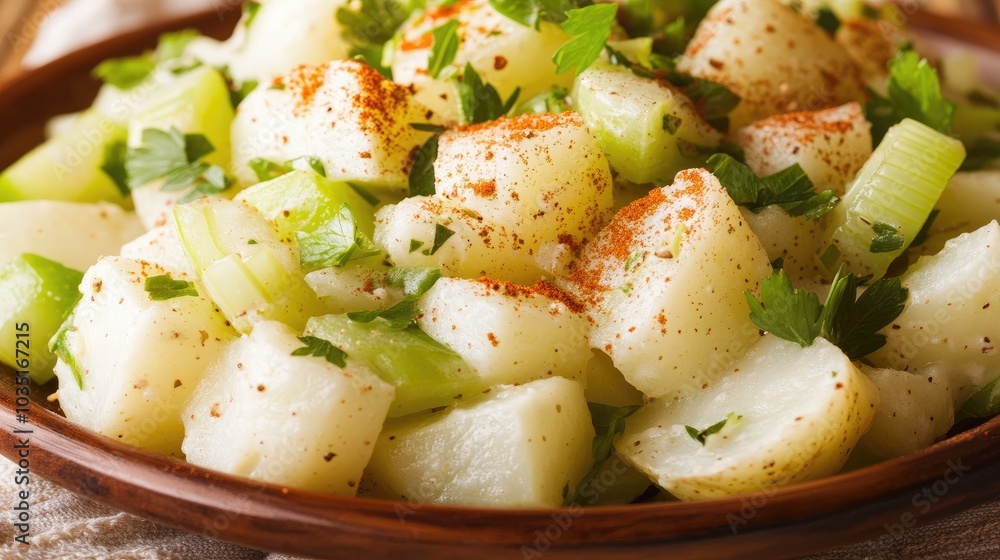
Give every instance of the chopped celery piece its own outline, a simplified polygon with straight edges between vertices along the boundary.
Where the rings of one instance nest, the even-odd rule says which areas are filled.
[[[204,198],[189,204],[175,206],[174,211],[178,231],[186,254],[201,278],[209,295],[237,330],[246,334],[259,320],[276,320],[300,330],[310,316],[322,313],[323,308],[316,295],[306,283],[294,250],[282,242],[271,224],[246,204],[222,199]]]
[[[312,233],[337,215],[342,204],[346,204],[351,208],[360,230],[370,238],[374,232],[374,207],[346,183],[328,180],[310,170],[294,170],[277,178],[253,186],[240,193],[238,199],[246,202],[259,211],[263,216],[277,225],[280,235],[294,239],[297,231]]]
[[[102,170],[108,150],[117,143],[124,142],[126,132],[123,126],[93,110],[89,110],[81,114],[66,130],[50,139],[24,156],[0,174],[0,202],[43,199],[82,202],[109,201],[119,203],[127,200],[121,188]]]
[[[622,178],[635,183],[668,183],[680,170],[701,166],[720,144],[722,137],[698,115],[693,104],[680,92],[664,83],[637,75],[627,68],[599,61],[577,77],[572,94],[575,107],[597,138],[611,166]]]
[[[79,285],[83,277],[82,273],[40,256],[32,254],[21,254],[0,268],[0,340],[4,341],[0,347],[0,362],[16,369],[27,370],[34,383],[45,383],[53,377],[54,354],[48,349],[48,344],[80,298]]]
[[[858,275],[874,275],[875,279],[882,277],[892,261],[900,255],[918,234],[948,183],[965,159],[965,150],[961,142],[910,119],[905,119],[890,130],[858,175],[840,204],[833,210],[820,253],[820,261],[832,274],[843,264],[848,272]]]
[[[204,158],[206,162],[228,169],[231,151],[230,130],[234,115],[226,82],[219,72],[208,67],[200,67],[154,89],[147,100],[137,107],[129,122],[129,146],[135,148],[143,145],[143,131],[150,129],[168,130],[175,128],[186,134],[204,134],[216,150]]]
[[[416,328],[393,329],[380,320],[362,324],[352,321],[345,315],[329,315],[310,319],[306,327],[306,334],[326,339],[346,352],[350,357],[364,361],[382,379],[396,387],[396,395],[389,416],[397,417],[452,404],[456,398],[478,394],[488,388],[474,369],[457,354]]]

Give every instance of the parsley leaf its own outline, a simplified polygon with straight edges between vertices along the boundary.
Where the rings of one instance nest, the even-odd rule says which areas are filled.
[[[442,72],[454,62],[457,54],[460,43],[457,31],[459,24],[458,20],[451,20],[431,31],[433,40],[428,62],[428,72],[432,78],[438,78]]]
[[[577,488],[578,496],[584,488],[586,488],[600,472],[605,463],[611,457],[614,440],[624,432],[626,419],[639,409],[639,406],[616,407],[595,403],[588,403],[596,434],[592,442],[592,449],[593,465],[591,469],[583,478]]]
[[[435,254],[455,233],[454,231],[441,224],[435,224],[435,233],[432,248],[428,250],[421,252],[425,255],[430,256]]]
[[[834,11],[828,7],[824,6],[819,9],[816,14],[815,22],[818,26],[826,31],[829,35],[834,36],[841,26],[841,21]]]
[[[190,296],[196,297],[199,295],[192,282],[180,280],[175,280],[167,274],[158,276],[146,277],[144,284],[144,290],[148,293],[151,300],[158,301],[168,300],[179,297]]]
[[[128,175],[125,166],[128,150],[126,140],[119,140],[109,144],[105,147],[104,158],[102,163],[101,170],[112,180],[123,196],[128,196],[130,192],[128,181]]]
[[[832,309],[828,314],[829,318],[825,327],[825,337],[840,348],[852,361],[863,358],[885,345],[886,337],[878,332],[890,324],[903,312],[908,295],[908,290],[902,287],[899,278],[888,279],[884,278],[873,282],[858,298],[857,293],[858,280],[852,275],[848,274],[842,280],[836,279],[826,306]]]
[[[760,301],[751,291],[746,291],[746,299],[751,311],[750,318],[756,326],[783,339],[795,342],[804,347],[810,346],[815,338],[821,334],[821,312],[822,308],[817,295],[804,289],[794,289],[790,280],[784,270],[780,270],[760,283],[761,297]]]
[[[429,138],[421,148],[416,156],[408,177],[409,191],[409,196],[430,196],[435,194],[435,175],[434,164],[437,158],[440,132]]]
[[[821,307],[817,295],[802,289],[794,289],[784,271],[778,271],[761,283],[762,303],[749,290],[746,295],[754,324],[778,337],[795,342],[804,347],[811,345],[814,339],[821,335],[837,346],[852,360],[857,360],[881,348],[886,342],[886,337],[878,332],[898,317],[904,308],[908,293],[897,278],[877,280],[858,297],[857,292],[859,279],[850,274],[844,275],[840,269],[835,277],[825,303]]]
[[[520,93],[520,88],[516,88],[509,98],[504,102],[493,85],[488,83],[484,84],[480,76],[471,65],[467,63],[463,72],[461,80],[457,80],[457,88],[460,104],[463,124],[468,125],[482,123],[494,120],[509,113],[515,104]]]
[[[945,134],[949,133],[954,115],[955,105],[943,97],[936,71],[930,65],[926,59],[921,59],[914,51],[902,51],[889,65],[888,99],[870,90],[870,99],[866,105],[866,116],[872,123],[872,133],[875,144],[881,142],[889,128],[900,122],[905,118],[911,118]]]
[[[191,188],[190,192],[177,202],[185,203],[195,200],[205,195],[216,194],[225,190],[230,186],[231,180],[219,166],[202,161],[203,157],[214,152],[214,147],[203,134],[183,134],[173,127],[169,132],[156,129],[145,129],[142,134],[143,146],[128,150],[125,162],[129,187],[134,190],[160,179],[165,180],[161,188],[165,192],[177,191]]]
[[[557,67],[557,73],[562,73],[572,69],[579,73],[584,71],[598,58],[611,34],[618,6],[614,4],[595,4],[584,8],[572,9],[565,12],[568,19],[560,25],[563,30],[572,38],[554,54],[553,61]]]
[[[157,49],[153,52],[138,56],[104,60],[93,70],[92,76],[123,91],[131,89],[143,82],[156,68],[158,64],[175,60],[181,57],[188,44],[200,34],[196,31],[190,29],[161,35]]]
[[[291,356],[311,356],[323,358],[328,362],[342,368],[346,366],[346,362],[347,354],[342,350],[326,340],[311,336],[298,337],[299,341],[307,345],[292,352]]]
[[[369,323],[381,318],[389,328],[400,329],[408,328],[421,313],[415,304],[442,276],[439,269],[415,267],[402,267],[392,269],[388,276],[388,285],[403,289],[406,296],[402,301],[384,310],[376,310],[365,312],[355,312],[346,314],[351,321],[361,323]]]
[[[259,182],[265,182],[279,177],[291,171],[289,166],[280,164],[261,158],[254,158],[249,161],[248,165],[255,174]]]
[[[736,423],[743,417],[734,413],[730,413],[725,419],[703,430],[699,430],[691,426],[685,426],[686,431],[690,437],[704,446],[708,437],[721,431],[730,422]]]
[[[303,156],[288,161],[284,164],[293,169],[310,169],[326,179],[327,175],[324,163],[319,158],[311,156]]]
[[[956,416],[961,419],[968,418],[987,418],[1000,414],[1000,377],[997,377],[985,385],[970,397],[963,406]]]
[[[392,39],[396,31],[409,16],[409,12],[400,3],[393,0],[361,0],[356,3],[352,2],[337,9],[336,18],[352,42],[357,45],[381,45]]]
[[[296,231],[296,237],[300,251],[300,262],[305,270],[316,270],[332,267],[342,267],[350,261],[369,257],[382,253],[367,236],[358,228],[355,216],[347,204],[342,204],[334,217],[312,232]]]
[[[758,212],[771,205],[779,205],[792,216],[804,216],[808,219],[816,219],[830,211],[839,200],[831,190],[816,193],[812,182],[799,165],[795,164],[775,174],[762,178],[757,177],[748,167],[727,154],[717,154],[708,159],[706,166],[719,180],[736,203],[749,209],[754,212]]]
[[[129,90],[143,82],[155,69],[156,63],[151,56],[147,55],[105,60],[96,67],[93,72],[93,77],[101,80],[105,83],[113,86],[120,90]]]
[[[573,7],[573,2],[566,0],[490,0],[490,5],[498,12],[512,20],[526,26],[538,29],[541,21],[547,21],[559,23],[566,19],[566,11]]]
[[[237,85],[231,78],[227,78],[227,83],[229,84],[230,94],[230,101],[233,108],[236,109],[250,93],[256,89],[260,82],[253,80],[245,81]]]
[[[965,171],[979,170],[997,167],[1000,163],[1000,139],[988,137],[983,137],[966,146],[968,154],[960,170]]]
[[[387,281],[389,285],[403,290],[406,295],[411,296],[420,297],[430,289],[442,276],[440,269],[429,268],[425,267],[395,267],[390,270],[388,274]]]
[[[870,245],[869,249],[871,253],[883,253],[896,251],[904,246],[905,240],[899,229],[893,226],[877,220],[872,226],[875,233]]]
[[[543,92],[536,95],[526,101],[516,110],[516,114],[561,113],[571,109],[566,100],[568,96],[568,92],[564,88],[557,87],[547,91]]]

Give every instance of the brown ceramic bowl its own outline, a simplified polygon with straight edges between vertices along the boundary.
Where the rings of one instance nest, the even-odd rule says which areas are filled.
[[[714,557],[790,557],[874,538],[890,539],[910,527],[947,516],[1000,496],[1000,418],[970,429],[917,454],[823,480],[746,496],[689,503],[665,502],[616,507],[513,510],[426,506],[284,489],[202,469],[180,461],[140,451],[68,424],[45,398],[55,387],[34,387],[27,426],[16,422],[12,374],[0,374],[0,453],[16,460],[14,429],[30,428],[30,471],[83,496],[168,526],[254,548],[308,556],[338,558],[539,558],[662,558],[669,554]],[[193,25],[210,34],[226,34],[234,24],[236,12],[202,16],[121,36],[84,50],[0,86],[0,121],[5,125],[0,140],[0,168],[7,165],[42,139],[42,125],[49,116],[86,107],[98,87],[88,76],[90,69],[107,57],[131,54],[152,46],[159,31]],[[1000,52],[1000,31],[915,14],[910,20],[917,28]]]

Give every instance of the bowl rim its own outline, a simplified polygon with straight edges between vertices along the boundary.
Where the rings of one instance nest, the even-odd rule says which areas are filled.
[[[538,537],[568,515],[573,529],[563,529],[542,552],[555,558],[596,558],[613,551],[625,557],[645,557],[651,550],[696,551],[710,540],[726,555],[754,551],[779,556],[830,549],[819,537],[839,528],[836,547],[891,533],[890,524],[855,520],[860,513],[902,520],[909,514],[917,526],[1000,496],[1000,465],[1000,416],[916,453],[832,477],[749,495],[689,502],[664,502],[616,506],[517,509],[422,505],[369,498],[345,497],[292,489],[219,473],[134,448],[75,426],[35,401],[27,407],[32,420],[33,472],[80,495],[168,526],[255,548],[298,554],[325,555],[335,548],[366,550],[375,542],[390,550],[420,551],[437,554],[459,550],[485,558],[538,549]],[[0,105],[27,94],[59,77],[119,50],[122,44],[145,44],[161,32],[188,27],[204,27],[212,17],[232,23],[235,15],[212,11],[127,32],[0,83]],[[942,17],[911,14],[911,25],[1000,51],[1000,31],[980,24],[941,22]],[[0,453],[15,461],[18,423],[11,375],[0,378]],[[927,514],[914,516],[907,506],[923,490],[945,479],[958,468],[961,476]],[[207,527],[206,520],[234,517],[225,527]]]

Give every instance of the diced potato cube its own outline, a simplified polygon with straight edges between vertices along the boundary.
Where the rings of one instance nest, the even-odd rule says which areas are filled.
[[[542,283],[530,288],[488,279],[470,280],[441,278],[420,300],[419,307],[422,314],[417,321],[422,330],[457,353],[476,370],[487,386],[506,384],[520,384],[553,376],[560,376],[585,381],[584,374],[589,356],[588,325],[579,305],[550,285]]]
[[[627,381],[651,398],[700,390],[761,337],[759,330],[749,319],[744,291],[756,291],[760,280],[770,274],[770,264],[765,250],[745,222],[737,206],[715,177],[705,170],[690,170],[679,173],[673,185],[658,189],[620,211],[610,225],[587,246],[566,284],[587,306],[594,322],[591,345],[609,354]]]
[[[185,437],[183,447],[187,460],[194,464],[258,480],[305,489],[354,496],[362,472],[370,457],[394,394],[394,389],[349,356],[343,369],[321,357],[292,355],[295,351],[306,346],[288,327],[276,322],[265,322],[256,326],[252,333],[229,345],[219,360],[210,366],[194,397],[184,411]]]
[[[83,297],[60,333],[53,339],[53,349],[59,358],[55,370],[59,383],[59,403],[69,421],[127,444],[160,453],[180,456],[183,431],[181,409],[188,401],[205,370],[235,333],[206,294],[204,286],[186,275],[173,273],[171,279],[192,282],[196,295],[184,295],[167,299],[154,299],[144,285],[147,278],[169,273],[156,264],[116,257],[105,257],[87,271],[80,286]]]
[[[517,386],[499,386],[477,404],[459,404],[441,411],[415,415],[388,422],[380,436],[365,476],[386,497],[403,498],[429,504],[459,504],[465,506],[558,507],[569,497],[592,464],[591,447],[594,433],[582,386],[576,381],[555,377]]]

